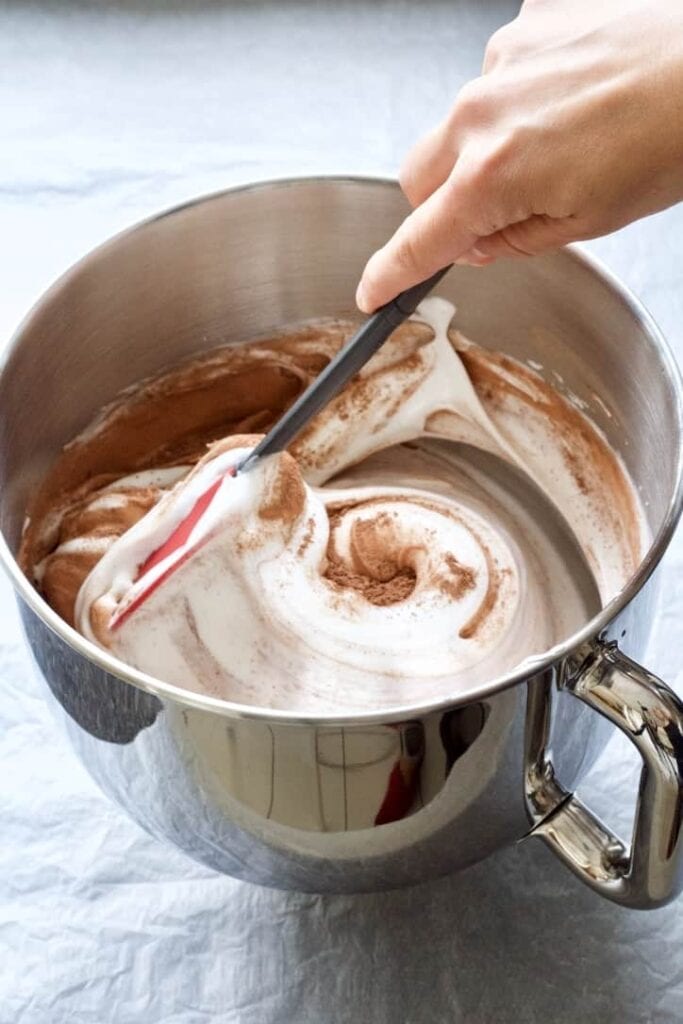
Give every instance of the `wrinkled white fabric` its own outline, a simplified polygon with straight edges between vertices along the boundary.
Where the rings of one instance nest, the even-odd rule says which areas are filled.
[[[326,898],[270,891],[215,875],[150,837],[104,797],[76,758],[34,679],[8,582],[0,577],[0,807],[0,1021],[4,1024],[361,1024],[519,1024],[672,1024],[680,1019],[683,1000],[683,916],[680,903],[651,913],[621,910],[584,889],[543,847],[523,843],[459,875],[403,892]],[[117,230],[171,203],[238,181],[289,173],[350,171],[393,174],[410,143],[447,109],[460,83],[479,73],[484,42],[494,29],[517,14],[519,3],[473,0],[315,4],[169,3],[159,4],[12,4],[0,10],[0,122],[4,128],[0,171],[1,270],[0,335],[7,339],[29,305],[70,262]],[[590,246],[643,298],[682,359],[683,353],[683,207]],[[678,534],[661,568],[663,599],[646,662],[669,683],[683,691],[680,626],[683,615],[683,534]],[[580,794],[625,835],[636,782],[636,755],[627,743],[613,742]]]

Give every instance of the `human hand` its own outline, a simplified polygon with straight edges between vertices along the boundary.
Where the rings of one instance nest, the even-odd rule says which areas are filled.
[[[400,172],[400,184],[414,209],[387,244],[370,258],[356,294],[359,307],[367,313],[451,262],[483,265],[501,256],[522,257],[557,248],[571,241],[600,236],[683,199],[683,4],[678,0],[526,0],[517,19],[494,34],[486,50],[482,76],[464,86],[446,119],[412,149]]]

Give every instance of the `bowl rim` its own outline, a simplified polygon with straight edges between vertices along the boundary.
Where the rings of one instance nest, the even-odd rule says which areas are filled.
[[[679,441],[675,485],[659,530],[630,581],[601,611],[568,638],[539,655],[528,658],[515,669],[463,693],[428,701],[388,706],[382,709],[306,713],[301,711],[242,704],[183,689],[137,670],[95,645],[62,620],[34,588],[17,563],[4,534],[0,531],[0,564],[9,577],[17,595],[46,626],[78,654],[117,679],[162,699],[186,708],[214,713],[228,718],[294,725],[342,726],[386,724],[418,718],[496,695],[547,669],[601,633],[632,600],[654,572],[668,546],[683,511],[683,445]],[[271,178],[236,185],[195,197],[143,219],[109,238],[79,259],[42,294],[16,328],[4,350],[0,364],[1,374],[42,310],[93,259],[160,220],[173,217],[189,209],[241,193],[320,184],[344,184],[399,189],[398,180],[383,176],[340,174]],[[679,437],[683,434],[683,380],[672,350],[647,308],[600,260],[574,243],[561,250],[563,256],[589,269],[625,304],[655,348],[674,388]]]

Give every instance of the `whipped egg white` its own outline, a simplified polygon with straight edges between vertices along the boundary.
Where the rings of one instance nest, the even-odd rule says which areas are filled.
[[[591,615],[573,575],[523,501],[459,459],[419,446],[428,437],[464,443],[491,453],[525,473],[561,513],[586,557],[604,604],[625,584],[641,557],[648,535],[633,487],[618,457],[593,425],[534,372],[507,357],[478,348],[451,329],[452,305],[432,297],[304,432],[288,453],[266,459],[253,470],[233,477],[230,470],[259,439],[243,428],[268,429],[257,408],[241,421],[242,433],[214,443],[199,460],[153,465],[105,481],[93,490],[84,484],[35,528],[33,574],[49,600],[52,592],[83,634],[137,668],[174,684],[244,703],[311,711],[383,707],[445,696],[501,675],[568,636]],[[281,372],[264,393],[264,403],[299,373],[301,387],[317,373],[316,353],[333,354],[343,335],[317,341],[313,334],[302,343],[288,342],[276,350]],[[125,414],[125,403],[83,436],[85,447]],[[259,349],[256,361],[278,363]],[[198,361],[191,372],[201,379]]]

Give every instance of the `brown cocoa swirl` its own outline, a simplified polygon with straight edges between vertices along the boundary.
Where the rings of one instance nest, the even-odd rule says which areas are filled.
[[[198,647],[203,625],[195,607],[165,584],[149,606],[188,619],[186,638],[196,665],[211,666],[212,682],[182,679],[179,684],[247,702],[327,707],[357,702],[367,672],[395,682],[378,684],[369,704],[416,695],[405,688],[430,675],[415,654],[409,672],[397,654],[405,637],[388,633],[376,659],[369,652],[355,664],[342,653],[354,639],[335,640],[335,616],[353,639],[356,623],[374,615],[441,616],[445,607],[454,609],[453,630],[444,632],[434,664],[447,664],[442,652],[453,644],[449,686],[461,667],[472,684],[559,640],[581,623],[579,603],[556,604],[547,587],[560,570],[536,533],[520,512],[512,517],[465,474],[401,444],[427,434],[477,444],[525,467],[575,520],[571,523],[596,571],[604,601],[626,581],[642,556],[645,536],[640,508],[622,464],[593,424],[536,374],[505,355],[478,348],[451,330],[441,344],[437,327],[410,321],[320,415],[264,479],[250,526],[234,533],[226,573],[233,554],[255,573],[268,536],[281,545],[294,587],[300,568],[325,608],[321,631],[348,686],[348,693],[317,692],[309,677],[303,692],[294,678],[265,693],[247,680],[220,676],[218,653]],[[30,506],[20,553],[21,564],[59,615],[82,628],[74,613],[77,597],[106,555],[107,565],[130,529],[145,525],[148,513],[198,477],[211,461],[236,448],[253,445],[295,399],[352,333],[355,324],[325,320],[241,347],[223,348],[140,384],[105,409],[91,427],[65,449]],[[296,640],[287,610],[276,599],[291,586],[281,566],[266,564],[273,581],[272,608],[246,577],[237,589],[260,623],[258,636],[273,634],[260,651],[263,673],[281,674],[296,642],[314,665],[315,637]],[[95,640],[110,647],[111,598],[93,601],[88,618]],[[470,379],[474,399],[448,393],[445,365]],[[117,653],[136,664],[132,638],[144,617],[139,620]],[[268,662],[273,636],[286,637],[284,650]],[[296,657],[299,675],[307,678],[307,661]],[[523,611],[517,606],[526,589],[533,595]],[[321,514],[329,532],[321,549]],[[413,517],[423,515],[429,530]]]
[[[468,532],[483,553],[486,564],[488,583],[481,602],[472,615],[459,629],[459,637],[469,639],[485,626],[495,609],[500,596],[502,575],[497,563],[483,538],[469,520],[442,501],[431,499],[413,493],[408,495],[385,495],[339,505],[326,503],[331,527],[327,551],[328,565],[324,575],[333,582],[360,591],[372,604],[387,605],[405,599],[414,589],[417,578],[415,564],[419,556],[427,555],[430,537],[420,545],[402,543],[401,504],[428,510],[436,516],[448,518]],[[474,588],[478,575],[472,567],[461,564],[454,553],[444,549],[436,571],[421,581],[424,587],[435,587],[456,602]],[[340,559],[337,544],[337,529],[351,511],[364,516],[352,524],[349,541],[349,566]],[[393,505],[392,511],[374,512],[376,505]],[[370,511],[369,519],[364,517]]]
[[[601,528],[616,536],[623,536],[629,559],[626,571],[632,574],[642,557],[642,527],[641,514],[635,502],[632,484],[608,443],[583,414],[551,387],[541,381],[537,373],[505,355],[468,346],[459,353],[481,401],[490,412],[503,412],[518,405],[523,409],[532,410],[562,441],[562,453],[566,464],[580,491],[593,498],[601,506],[597,518],[603,518]]]
[[[417,575],[407,555],[396,543],[393,517],[385,512],[354,523],[351,529],[350,542],[350,566],[341,558],[337,549],[336,538],[337,529],[349,507],[332,507],[328,505],[330,531],[327,549],[327,564],[323,576],[335,586],[352,588],[360,593],[370,602],[378,606],[385,606],[405,599],[414,589]]]
[[[210,447],[223,439],[266,432],[309,384],[355,330],[354,322],[322,321],[244,346],[223,348],[144,382],[105,408],[89,429],[63,450],[28,509],[28,524],[22,539],[18,560],[27,574],[35,578],[36,566],[42,566],[40,588],[46,599],[70,625],[74,625],[73,610],[77,593],[90,570],[122,531],[116,529],[117,516],[96,508],[97,500],[114,481],[152,469],[196,465]],[[407,323],[393,337],[399,376],[410,363],[415,345],[427,342],[432,333],[424,325]],[[351,388],[332,404],[344,419],[356,417],[368,406],[372,390],[367,381],[356,378]],[[72,514],[92,509],[79,535],[85,539],[102,538],[99,546],[87,550],[59,549],[67,539],[62,527]],[[315,434],[312,425],[291,448],[303,469],[323,466],[326,452],[315,448]],[[127,487],[129,525],[136,521],[135,510],[144,506],[148,487]],[[263,515],[277,513],[277,495],[272,509]],[[164,489],[154,489],[155,502]]]
[[[38,564],[41,589],[49,603],[71,626],[75,623],[73,614],[76,596],[84,580],[103,555],[119,537],[139,521],[159,500],[163,490],[155,487],[118,487],[114,484],[110,489],[94,486],[82,487],[83,497],[76,498],[56,524],[53,532],[55,548]],[[102,508],[104,498],[111,500]]]
[[[53,537],[45,525],[52,514],[63,515],[85,490],[96,493],[100,481],[107,482],[147,469],[179,465],[193,466],[206,451],[208,445],[228,436],[267,431],[325,365],[349,335],[350,324],[329,322],[302,328],[248,346],[224,348],[173,369],[123,394],[100,413],[89,429],[67,446],[52,468],[28,511],[32,519],[23,539],[21,557],[25,565],[38,563],[51,549]]]

